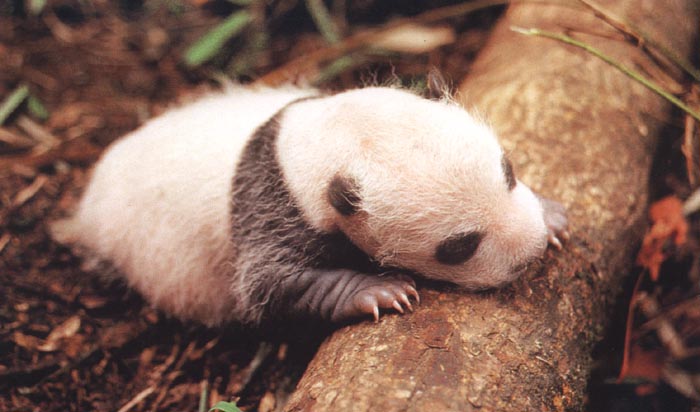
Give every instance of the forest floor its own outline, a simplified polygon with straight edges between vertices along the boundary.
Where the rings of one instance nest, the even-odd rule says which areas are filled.
[[[0,128],[0,358],[0,411],[138,411],[201,410],[219,400],[237,399],[244,410],[273,410],[280,407],[328,330],[296,330],[289,334],[231,328],[214,330],[169,319],[148,306],[139,295],[119,283],[80,270],[80,260],[48,237],[47,223],[70,212],[85,184],[90,166],[109,143],[175,103],[186,101],[217,87],[218,73],[247,82],[270,72],[297,57],[329,45],[318,32],[302,1],[281,1],[266,9],[264,22],[222,46],[223,52],[203,67],[191,68],[182,63],[186,48],[239,8],[225,1],[49,1],[39,15],[28,13],[20,0],[0,7],[0,97],[6,97],[23,84],[47,111],[48,117],[42,120],[22,106]],[[495,8],[471,17],[448,20],[462,32],[457,42],[417,55],[355,54],[356,63],[315,83],[324,88],[338,89],[376,82],[420,82],[431,67],[437,67],[457,80],[468,70],[468,63],[485,38],[499,10]],[[450,2],[394,2],[389,6],[369,1],[349,7],[344,21],[354,29],[343,29],[348,35],[362,30],[355,27],[379,27],[396,18],[412,16]],[[268,47],[251,49],[260,28],[266,30]]]
[[[80,270],[80,260],[48,237],[47,223],[69,213],[85,185],[90,167],[109,143],[175,103],[184,102],[215,88],[223,76],[247,83],[263,77],[270,84],[299,79],[333,91],[373,83],[396,83],[419,88],[429,70],[436,67],[456,85],[463,77],[503,8],[496,7],[469,14],[429,15],[430,10],[461,2],[455,1],[332,1],[332,10],[342,40],[320,33],[303,1],[251,2],[252,23],[237,36],[223,43],[218,54],[204,65],[183,63],[189,47],[229,16],[242,10],[233,0],[121,0],[53,0],[34,15],[28,5],[41,2],[15,0],[0,4],[0,100],[25,84],[31,97],[0,126],[0,411],[203,411],[218,401],[236,399],[243,410],[278,411],[328,331],[307,327],[290,331],[252,330],[232,326],[223,330],[178,322],[154,310],[123,283]],[[387,45],[383,52],[357,46],[363,38],[400,20],[436,23],[436,45],[417,51],[401,50],[401,44]],[[284,78],[299,61],[317,63],[305,68],[303,78]],[[31,99],[38,99],[47,113],[30,107]],[[688,334],[700,335],[694,328]]]

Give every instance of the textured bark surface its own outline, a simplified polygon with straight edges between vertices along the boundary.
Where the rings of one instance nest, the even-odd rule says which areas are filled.
[[[547,251],[546,266],[502,290],[477,295],[427,286],[421,289],[423,303],[413,315],[384,317],[379,324],[366,322],[339,330],[323,344],[287,406],[287,410],[418,411],[424,410],[485,411],[565,411],[582,410],[592,345],[600,338],[607,306],[617,291],[644,226],[649,173],[654,147],[670,111],[667,103],[590,54],[552,40],[528,37],[509,31],[510,26],[533,27],[562,32],[562,28],[616,57],[627,66],[650,70],[651,61],[585,9],[533,3],[512,5],[459,91],[466,106],[477,108],[497,129],[521,179],[541,193],[564,203],[569,210],[573,237],[561,253]],[[629,20],[681,54],[688,55],[696,27],[697,15],[690,0],[656,1],[631,0],[599,2]]]

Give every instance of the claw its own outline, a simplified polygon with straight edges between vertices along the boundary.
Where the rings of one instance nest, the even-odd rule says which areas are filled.
[[[548,237],[548,243],[558,250],[562,250],[563,248],[562,244],[555,234],[550,234]]]
[[[548,243],[558,250],[562,250],[562,241],[567,241],[571,237],[567,229],[568,224],[568,220],[566,215],[566,211],[563,205],[558,202],[539,196],[538,197],[543,208],[544,223],[548,231]]]
[[[409,310],[409,311],[413,312],[413,308],[408,297],[405,293],[401,293],[399,297],[400,297],[401,303],[406,306]]]
[[[392,304],[392,307],[398,311],[399,313],[404,314],[404,310],[400,303],[396,300],[394,300]]]
[[[374,322],[377,323],[379,322],[379,309],[377,305],[376,304],[373,308],[373,310]]]
[[[410,286],[406,286],[408,287],[406,288],[409,294],[415,299],[417,304],[420,304],[420,299],[419,295],[417,291],[414,287]]]

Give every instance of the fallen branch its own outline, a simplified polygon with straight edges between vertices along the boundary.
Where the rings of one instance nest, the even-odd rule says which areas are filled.
[[[457,410],[502,411],[582,411],[591,363],[590,351],[601,336],[610,303],[618,292],[646,223],[648,177],[656,143],[662,131],[672,105],[595,56],[559,42],[515,33],[509,27],[536,27],[555,33],[565,26],[580,39],[627,66],[655,64],[644,51],[616,36],[617,32],[586,9],[542,2],[513,3],[461,86],[459,97],[467,108],[475,107],[494,126],[513,162],[518,177],[543,194],[563,202],[569,211],[573,236],[561,253],[548,253],[544,266],[501,290],[478,294],[426,287],[421,289],[422,304],[412,315],[388,316],[377,324],[364,323],[340,329],[322,345],[285,410],[290,411],[323,410],[384,411]],[[669,0],[652,14],[644,14],[636,0],[609,1],[599,2],[627,20],[662,29],[661,43],[671,45],[681,55],[689,55],[699,21],[686,15],[693,0]]]

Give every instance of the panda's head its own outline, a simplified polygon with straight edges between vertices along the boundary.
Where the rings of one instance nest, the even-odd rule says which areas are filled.
[[[386,88],[365,88],[292,105],[284,116],[278,143],[278,153],[283,171],[306,219],[319,230],[342,230],[351,241],[382,265],[409,269],[431,279],[444,280],[472,289],[490,288],[512,281],[534,260],[539,258],[546,247],[547,233],[539,200],[528,187],[516,179],[510,162],[490,129],[453,102],[426,100],[405,91]]]

